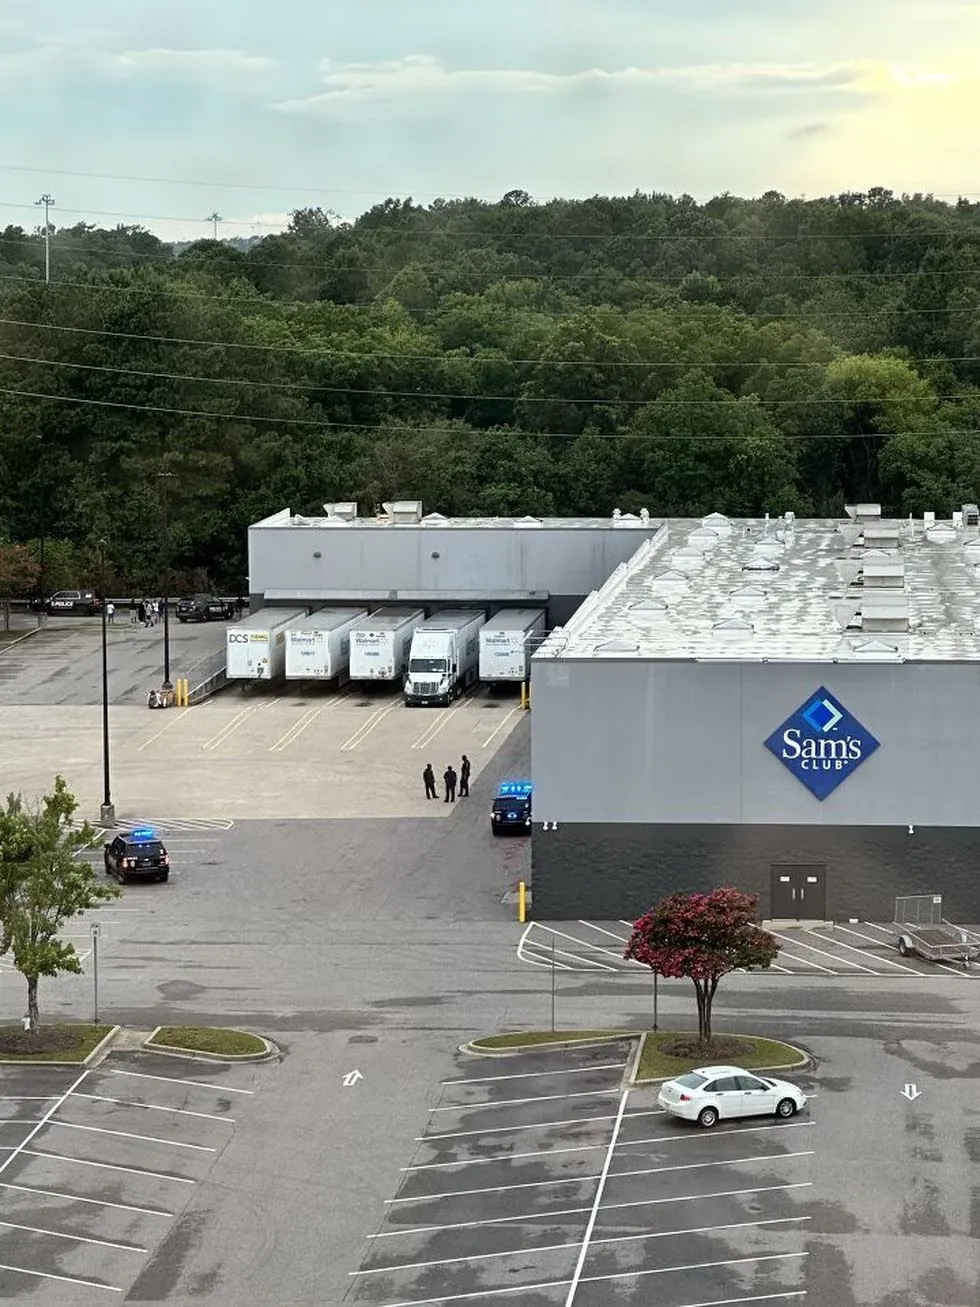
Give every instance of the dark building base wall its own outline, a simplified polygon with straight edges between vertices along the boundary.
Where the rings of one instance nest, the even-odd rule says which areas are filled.
[[[923,828],[863,827],[641,825],[612,823],[599,825],[561,824],[556,831],[534,827],[532,845],[532,916],[538,920],[632,920],[665,895],[677,891],[692,892],[728,883],[759,896],[761,916],[770,916],[772,867],[825,867],[827,919],[891,921],[896,895],[942,893],[944,917],[963,924],[980,922],[980,828]]]

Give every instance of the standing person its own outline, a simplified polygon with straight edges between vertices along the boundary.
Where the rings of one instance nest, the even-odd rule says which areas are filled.
[[[129,601],[130,619],[130,623],[136,625],[138,618],[138,608],[136,599],[134,598]]]
[[[437,798],[435,773],[432,767],[431,763],[427,763],[423,771],[422,776],[425,788],[425,796],[427,800]]]
[[[244,607],[244,600],[241,594],[239,594],[235,601],[234,607],[236,620],[240,621],[241,620]],[[428,769],[431,770],[431,765]]]
[[[463,753],[461,761],[461,766],[459,776],[459,797],[469,797],[469,781],[471,769],[471,763],[467,756]]]
[[[114,624],[115,606],[111,601],[106,604],[106,608],[107,624]]]
[[[457,774],[451,763],[447,768],[444,774],[445,792],[445,803],[455,802],[456,796]]]
[[[161,615],[163,604],[162,598],[153,600],[153,605],[154,625],[158,623]]]
[[[140,600],[137,607],[137,619],[140,624],[145,627],[147,623],[146,605],[144,600]]]

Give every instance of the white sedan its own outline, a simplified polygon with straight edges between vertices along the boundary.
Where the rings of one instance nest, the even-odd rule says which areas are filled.
[[[668,1114],[696,1122],[704,1128],[714,1127],[720,1119],[768,1115],[786,1119],[793,1116],[807,1104],[806,1094],[795,1085],[732,1066],[715,1066],[697,1069],[663,1084],[658,1097],[659,1106]]]

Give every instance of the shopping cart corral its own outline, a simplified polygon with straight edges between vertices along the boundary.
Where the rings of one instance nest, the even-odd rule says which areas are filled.
[[[942,895],[917,895],[896,898],[893,924],[898,934],[898,950],[904,957],[913,954],[933,962],[959,962],[965,967],[980,957],[980,936],[946,920],[942,913]]]

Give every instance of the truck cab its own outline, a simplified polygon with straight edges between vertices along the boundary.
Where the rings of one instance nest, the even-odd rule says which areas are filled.
[[[408,668],[404,683],[404,695],[406,704],[414,706],[432,703],[449,704],[451,698],[459,692],[458,668],[455,633],[450,631],[418,631],[413,638]]]
[[[533,783],[525,781],[510,781],[501,784],[493,801],[491,816],[491,827],[494,837],[507,832],[531,834]]]

